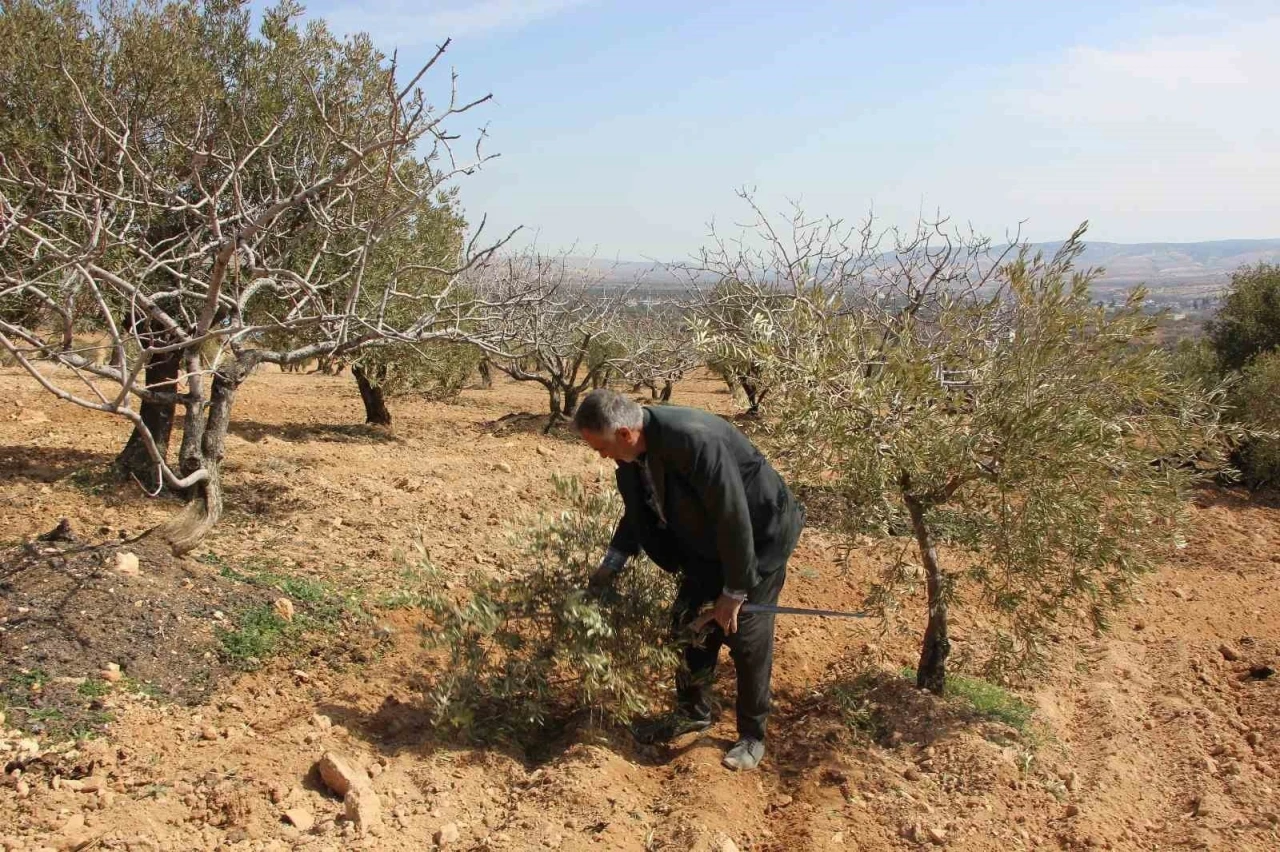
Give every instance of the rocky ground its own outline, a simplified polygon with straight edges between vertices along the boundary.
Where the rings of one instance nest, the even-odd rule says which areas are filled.
[[[1221,488],[1198,494],[1188,546],[1149,580],[1108,636],[1063,635],[1042,686],[988,703],[923,696],[900,676],[913,657],[910,631],[879,632],[876,622],[780,621],[774,730],[763,771],[737,776],[720,769],[719,756],[733,735],[730,713],[708,732],[659,751],[641,751],[611,732],[580,731],[530,754],[454,743],[424,723],[420,684],[435,666],[417,636],[415,542],[452,583],[476,572],[503,573],[515,557],[514,535],[555,502],[552,471],[610,481],[609,468],[586,448],[511,415],[544,407],[536,387],[510,384],[465,392],[457,404],[399,402],[394,432],[365,428],[351,379],[261,372],[243,390],[228,447],[229,516],[197,551],[178,560],[140,534],[172,513],[174,504],[113,485],[104,471],[127,434],[119,422],[58,403],[13,370],[0,370],[0,757],[0,849],[474,849],[761,850],[1280,849],[1280,607],[1280,506]],[[856,609],[876,564],[870,549],[842,559],[836,539],[817,525],[804,532],[782,603]],[[730,414],[736,405],[716,382],[702,378],[678,386],[676,401]],[[954,628],[963,649],[976,618],[960,609]],[[72,540],[36,541],[67,517]]]

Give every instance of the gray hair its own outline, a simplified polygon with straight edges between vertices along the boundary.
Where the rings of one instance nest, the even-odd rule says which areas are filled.
[[[643,407],[630,399],[610,389],[601,388],[592,391],[583,399],[573,417],[574,427],[579,431],[585,430],[600,434],[611,434],[620,428],[640,429],[643,425]]]

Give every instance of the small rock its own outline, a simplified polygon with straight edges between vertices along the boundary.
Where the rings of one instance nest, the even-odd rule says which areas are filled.
[[[77,790],[87,793],[97,793],[103,791],[106,787],[106,780],[101,776],[91,776],[81,780]]]
[[[308,832],[315,826],[315,817],[309,809],[304,807],[296,807],[286,811],[284,817],[301,832]]]
[[[539,444],[536,448],[536,452],[540,455],[545,456],[552,456],[553,454],[551,450]]]
[[[114,662],[109,662],[100,673],[101,678],[110,683],[117,683],[122,680],[123,676],[119,665]]]
[[[434,833],[433,838],[437,846],[445,846],[445,845],[458,842],[460,834],[457,824],[451,822],[443,825]]]
[[[717,837],[713,848],[714,852],[740,852],[735,842],[727,836],[722,834]]]
[[[905,780],[913,782],[920,780],[921,776],[920,772],[914,767],[909,767],[902,773]]]
[[[381,823],[382,812],[380,799],[369,786],[352,787],[344,797],[344,813],[347,819],[353,822],[362,832],[366,832]]]
[[[1074,771],[1070,771],[1064,779],[1065,788],[1070,792],[1075,792],[1079,786],[1079,775]]]
[[[794,800],[792,796],[787,794],[780,794],[774,798],[772,803],[775,808],[780,809],[788,807]]]
[[[29,797],[30,793],[30,785],[24,780],[19,779],[15,786],[16,794],[19,799],[25,799]]]
[[[349,763],[339,755],[333,752],[325,752],[317,765],[317,769],[324,783],[337,795],[345,797],[347,793],[356,788],[364,788],[368,786],[368,779],[366,774],[353,769]]]
[[[371,779],[377,778],[382,773],[383,769],[382,765],[374,761],[368,768],[368,774]]]
[[[1074,818],[1080,814],[1080,808],[1075,804],[1068,804],[1065,810],[1065,814],[1067,818]]]
[[[295,610],[294,605],[290,599],[282,597],[275,600],[272,605],[274,611],[283,621],[290,622],[294,621]]]
[[[80,848],[87,840],[85,818],[83,814],[73,814],[60,830],[59,849],[66,850],[74,850]]]
[[[926,833],[929,841],[935,845],[943,845],[946,841],[946,832],[942,829],[930,827]]]
[[[494,469],[505,474],[511,474],[513,471],[512,467],[509,463],[503,462],[499,462],[494,465]]]
[[[202,740],[209,741],[213,741],[219,739],[219,733],[215,727],[206,725],[202,728],[200,734]]]
[[[1239,661],[1240,656],[1237,650],[1228,643],[1223,643],[1218,647],[1219,652],[1225,660],[1232,662]]]
[[[326,730],[332,727],[332,720],[326,715],[317,713],[313,715],[311,720],[313,725],[319,729]]]
[[[134,577],[142,576],[139,564],[139,560],[135,553],[120,551],[115,554],[115,562],[114,569],[116,573],[123,576]]]
[[[1253,747],[1258,747],[1262,742],[1261,735],[1255,731],[1251,731],[1246,734],[1246,742]],[[2,724],[3,720],[0,716],[0,724]]]
[[[843,844],[844,838],[842,832],[836,832],[832,837],[830,841],[831,845],[839,845]]]

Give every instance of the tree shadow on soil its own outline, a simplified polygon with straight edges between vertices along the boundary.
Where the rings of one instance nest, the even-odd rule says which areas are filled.
[[[370,424],[270,424],[253,421],[237,421],[230,425],[229,432],[247,441],[258,442],[270,437],[296,443],[315,441],[361,444],[381,444],[396,443],[400,441],[389,428]]]
[[[415,697],[408,700],[390,693],[372,714],[362,708],[333,702],[319,704],[315,711],[329,717],[388,756],[410,753],[425,755],[444,750],[500,754],[530,769],[553,764],[579,744],[589,744],[601,746],[636,764],[651,766],[666,765],[683,752],[710,740],[725,750],[733,744],[729,740],[704,734],[686,736],[668,744],[651,746],[638,744],[625,728],[617,724],[600,724],[585,710],[567,711],[533,731],[518,735],[501,732],[497,720],[511,717],[515,710],[495,705],[477,714],[480,732],[469,736],[435,725],[426,702]],[[411,685],[410,693],[417,696],[426,694],[429,685],[424,680]]]
[[[505,415],[496,419],[479,423],[476,428],[483,433],[498,437],[507,437],[515,435],[542,435],[566,443],[579,444],[581,440],[572,427],[570,419],[562,418],[550,419],[550,415],[530,412],[518,412]]]
[[[1001,746],[1027,742],[1025,732],[956,696],[939,697],[915,687],[914,682],[897,673],[868,668],[839,675],[822,688],[794,701],[784,700],[771,725],[778,733],[770,738],[774,767],[782,777],[792,777],[815,771],[829,771],[829,767],[841,763],[840,756],[873,745],[891,749],[909,746],[921,751],[967,730]]]
[[[34,731],[39,723],[45,733],[75,733],[76,726],[106,722],[94,700],[110,692],[106,683],[94,675],[108,662],[117,663],[126,679],[115,689],[135,689],[189,703],[206,701],[216,680],[230,669],[214,654],[214,639],[192,626],[207,623],[216,609],[229,611],[268,600],[267,593],[250,589],[187,561],[173,557],[166,543],[145,533],[129,540],[37,542],[0,550],[0,613],[7,628],[0,634],[0,699],[7,693],[12,724]],[[129,552],[138,557],[138,574],[122,574],[114,567],[117,552]],[[58,678],[85,678],[89,688],[66,687]],[[25,688],[34,678],[49,683],[49,688],[36,692]]]
[[[1207,484],[1195,490],[1192,499],[1199,508],[1223,508],[1236,512],[1260,508],[1273,509],[1280,508],[1280,489],[1261,489],[1252,491],[1241,486],[1224,486]]]
[[[774,772],[788,778],[830,765],[837,755],[874,744],[888,748],[912,745],[922,749],[966,729],[1002,745],[1023,740],[1019,730],[955,697],[940,698],[920,690],[900,674],[868,669],[837,677],[817,692],[805,690],[799,697],[780,691],[770,723],[769,762]],[[590,743],[604,748],[637,765],[663,767],[691,749],[710,746],[723,751],[733,746],[732,727],[732,692],[731,677],[723,690],[714,731],[687,735],[667,744],[650,746],[637,743],[621,725],[596,726],[585,712],[568,713],[523,738],[499,735],[464,737],[433,725],[429,709],[422,700],[388,695],[374,712],[338,703],[324,703],[315,708],[390,757],[407,752],[425,755],[442,750],[501,754],[532,770],[556,762],[578,744]],[[511,711],[495,706],[478,718],[499,719]],[[425,694],[426,681],[412,686],[411,695]]]
[[[109,454],[66,448],[55,448],[5,445],[0,447],[0,479],[23,479],[36,482],[52,483],[85,469],[104,466],[110,463],[114,457]]]
[[[309,507],[304,500],[300,499],[288,485],[279,483],[258,481],[250,482],[239,481],[232,484],[224,484],[224,501],[229,514],[237,513],[262,518],[283,518]]]

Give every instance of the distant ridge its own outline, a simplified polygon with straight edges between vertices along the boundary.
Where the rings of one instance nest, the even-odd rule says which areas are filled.
[[[1280,263],[1280,238],[1274,239],[1234,239],[1183,243],[1159,242],[1129,244],[1088,240],[1080,262],[1084,266],[1102,267],[1105,271],[1094,287],[1099,292],[1113,292],[1144,283],[1154,295],[1165,298],[1201,298],[1216,295],[1228,284],[1231,273],[1242,266],[1261,262]],[[609,282],[620,284],[632,282],[643,275],[646,288],[662,290],[684,288],[685,282],[667,272],[659,263],[648,261],[610,261],[597,257],[577,259],[600,272],[606,272]],[[1051,254],[1061,247],[1061,241],[1031,244],[1033,248]]]

